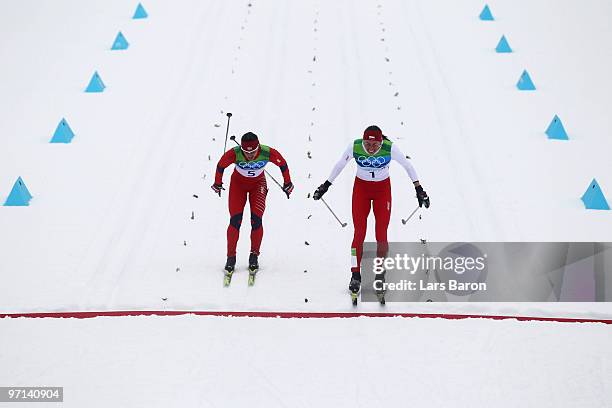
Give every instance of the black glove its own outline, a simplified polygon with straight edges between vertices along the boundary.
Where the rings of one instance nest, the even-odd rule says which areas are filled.
[[[282,189],[285,193],[287,196],[288,199],[289,197],[292,192],[294,188],[294,186],[292,182],[290,181],[286,183],[285,182],[282,188]]]
[[[326,181],[317,188],[313,195],[313,200],[318,200],[322,198],[322,197],[327,191],[331,184],[330,182],[326,180]]]
[[[221,190],[225,190],[222,185],[222,183],[220,184],[216,184],[216,183],[212,185],[211,188],[214,192],[220,196],[221,196]]]
[[[417,185],[419,186],[415,186],[415,188],[419,205],[421,208],[424,204],[426,208],[430,208],[430,200],[427,194],[421,185]]]

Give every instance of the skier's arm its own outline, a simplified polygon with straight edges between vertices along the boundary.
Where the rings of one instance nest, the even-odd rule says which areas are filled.
[[[225,168],[234,163],[235,163],[236,157],[235,153],[233,149],[231,149],[224,153],[217,164],[215,175],[215,185],[222,185],[222,179]]]
[[[270,147],[270,162],[271,162],[279,167],[281,171],[284,180],[284,184],[288,184],[291,183],[291,179],[290,174],[287,163],[283,156],[276,150]]]
[[[353,157],[353,144],[351,144],[345,151],[340,159],[333,168],[331,173],[327,180],[331,184],[339,174],[340,174],[347,164]]]
[[[419,185],[419,180],[416,171],[411,163],[401,151],[398,146],[394,143],[391,147],[391,159],[396,161],[404,168],[411,179],[415,186]]]

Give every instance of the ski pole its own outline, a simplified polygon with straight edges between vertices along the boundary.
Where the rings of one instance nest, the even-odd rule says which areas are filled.
[[[269,176],[274,182],[277,185],[281,188],[282,191],[283,187],[268,171],[264,169],[265,174]],[[239,147],[240,145],[236,140],[235,134],[230,137],[230,140],[234,141]],[[289,197],[290,196],[286,197],[289,198]]]
[[[341,221],[330,207],[322,197],[321,196],[321,200],[325,205],[331,213],[340,224],[342,227],[346,227],[347,225],[347,223],[345,223],[341,222]]]
[[[227,123],[225,139],[224,148],[222,154],[222,155],[225,153],[226,149],[228,135],[229,129],[230,121],[232,114],[233,113],[227,112],[226,117],[227,115]]]
[[[401,220],[403,225],[405,225],[418,210],[419,210],[420,206],[417,206],[408,217],[407,219],[403,219]]]

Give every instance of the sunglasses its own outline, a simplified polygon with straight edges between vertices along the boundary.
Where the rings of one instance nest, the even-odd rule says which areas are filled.
[[[245,150],[242,146],[240,147],[243,153],[249,155],[250,155],[254,154],[258,152],[260,146],[258,144],[255,149],[251,150]]]

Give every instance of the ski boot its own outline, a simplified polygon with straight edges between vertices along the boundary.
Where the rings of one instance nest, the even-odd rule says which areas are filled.
[[[253,252],[252,251],[249,257],[249,268],[248,266],[249,271],[248,286],[253,286],[255,282],[255,277],[259,267],[258,260],[258,254],[257,254]]]
[[[361,274],[358,272],[353,272],[352,275],[349,285],[349,289],[353,306],[356,306],[357,304],[358,295],[360,291],[361,285]]]
[[[385,305],[385,292],[386,292],[383,287],[383,285],[385,282],[385,275],[386,271],[383,271],[383,272],[379,274],[375,274],[374,285],[376,295],[381,305]]]
[[[228,287],[230,285],[236,262],[236,256],[228,256],[224,270],[224,287]]]

